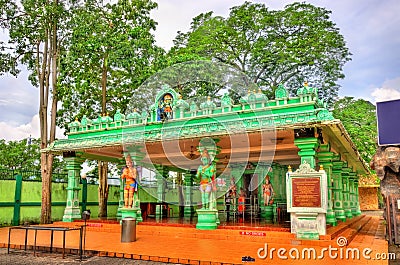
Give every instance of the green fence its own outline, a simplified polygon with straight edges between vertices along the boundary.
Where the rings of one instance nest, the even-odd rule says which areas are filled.
[[[0,169],[0,180],[15,180],[17,175],[21,175],[22,176],[22,180],[27,181],[41,181],[41,173],[40,171],[21,169],[16,170],[8,169]],[[67,183],[68,181],[68,174],[64,172],[53,172],[52,175],[52,181],[54,182]]]
[[[18,225],[25,222],[34,223],[40,222],[42,185],[41,181],[40,172],[30,171],[28,170],[24,171],[0,170],[0,225]],[[62,220],[66,204],[67,192],[67,183],[65,178],[66,174],[56,174],[53,176],[52,189],[52,221]],[[98,185],[87,184],[84,180],[80,186],[81,190],[80,195],[81,200],[80,204],[83,210],[90,207],[93,217],[98,216]],[[109,186],[108,207],[108,217],[116,217],[120,195],[119,186]]]

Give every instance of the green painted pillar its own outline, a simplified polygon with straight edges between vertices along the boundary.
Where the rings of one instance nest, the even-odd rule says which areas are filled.
[[[81,165],[84,160],[80,158],[76,157],[63,157],[66,162],[66,166],[68,173],[67,199],[66,207],[64,211],[63,222],[71,222],[76,219],[81,219],[81,214],[79,206],[79,194],[80,186],[79,188],[80,175]]]
[[[335,213],[336,219],[340,221],[346,221],[345,210],[344,212],[343,203],[343,189],[342,174],[342,170],[343,162],[339,160],[341,159],[339,155],[335,154],[333,157],[332,177],[333,183],[332,191],[333,193],[333,209]]]
[[[334,210],[333,209],[333,185],[332,174],[333,162],[332,162],[334,154],[333,152],[330,152],[330,145],[328,144],[324,144],[320,146],[317,156],[319,163],[319,165],[323,167],[327,175],[328,195],[328,205],[326,217],[326,223],[335,226],[337,225],[337,222]]]
[[[360,213],[362,213],[360,209],[359,196],[359,180],[357,176],[354,181],[355,196],[356,210],[355,215],[358,216],[362,214]]]
[[[282,202],[286,203],[287,202],[286,185],[286,173],[288,172],[288,168],[289,167],[280,165],[279,168],[280,168],[280,172],[279,174],[281,181],[281,189],[280,191],[282,195]]]
[[[231,178],[232,176],[235,180],[236,182],[237,192],[239,196],[240,190],[241,187],[242,189],[243,185],[243,178],[244,170],[246,166],[245,164],[235,163],[234,165],[233,162],[230,166],[231,174]]]
[[[124,207],[124,189],[125,181],[124,179],[120,179],[119,193],[119,197],[117,214],[117,218],[119,221],[122,217],[122,215],[121,211]],[[125,160],[121,160],[117,165],[119,176],[121,176],[123,168],[126,166]]]
[[[184,176],[185,197],[184,214],[185,217],[189,217],[193,216],[194,212],[193,199],[193,190],[192,192],[194,177],[195,177],[193,174],[189,173],[185,173]]]
[[[346,218],[352,218],[353,216],[351,211],[350,200],[350,189],[349,180],[350,176],[349,174],[351,170],[351,169],[347,167],[347,162],[344,162],[342,169],[342,173],[343,191],[343,206],[345,213]]]
[[[157,180],[157,201],[158,203],[162,203],[165,202],[165,187],[166,183],[165,176],[166,173],[163,167],[161,166],[157,166],[156,178]],[[162,217],[162,206],[161,204],[157,204],[156,207],[156,218]]]
[[[316,157],[316,150],[319,144],[318,139],[316,138],[299,138],[294,140],[294,144],[301,150],[298,153],[301,159],[301,163],[302,165],[305,161],[306,162],[310,165],[312,169],[316,169],[315,155]]]
[[[357,215],[356,212],[357,211],[356,206],[357,208],[355,189],[355,184],[354,182],[357,175],[355,172],[350,172],[349,175],[349,202],[352,215],[352,216],[356,216]]]

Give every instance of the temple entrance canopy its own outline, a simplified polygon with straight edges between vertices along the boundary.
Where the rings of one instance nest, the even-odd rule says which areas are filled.
[[[168,170],[183,173],[185,186],[190,187],[196,184],[195,173],[201,163],[200,158],[199,142],[206,137],[214,140],[218,148],[215,156],[217,182],[224,184],[219,186],[217,193],[222,201],[232,178],[237,186],[237,197],[241,188],[259,205],[263,205],[263,186],[267,176],[273,188],[274,199],[271,206],[272,215],[276,215],[277,204],[286,204],[286,190],[285,177],[288,167],[297,168],[305,161],[315,170],[322,165],[327,173],[328,204],[327,223],[333,224],[359,214],[358,193],[358,176],[369,172],[365,163],[361,158],[340,120],[334,119],[323,101],[318,98],[317,90],[306,85],[297,90],[297,97],[290,97],[288,92],[282,85],[276,89],[275,99],[270,100],[260,91],[251,91],[240,99],[240,103],[235,105],[230,97],[226,94],[219,100],[208,98],[204,102],[184,101],[176,91],[167,86],[163,86],[157,95],[149,112],[140,113],[135,109],[125,115],[118,110],[114,117],[104,116],[93,120],[86,117],[70,123],[68,138],[56,141],[44,151],[62,154],[67,158],[71,178],[79,178],[80,163],[85,159],[108,161],[123,165],[126,154],[130,154],[136,166],[143,166],[156,172],[157,179],[165,179]],[[78,191],[73,186],[67,202],[64,220],[71,220],[78,216],[79,209],[76,205]],[[194,195],[197,190],[187,189],[184,197],[185,213],[192,214],[200,200]],[[159,186],[154,194],[156,201],[163,201],[166,192],[159,180]],[[271,209],[258,209],[259,213]]]

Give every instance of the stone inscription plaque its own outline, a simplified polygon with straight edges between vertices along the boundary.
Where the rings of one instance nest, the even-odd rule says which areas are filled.
[[[292,207],[321,207],[321,201],[320,182],[320,178],[310,177],[306,177],[302,178],[292,178]]]

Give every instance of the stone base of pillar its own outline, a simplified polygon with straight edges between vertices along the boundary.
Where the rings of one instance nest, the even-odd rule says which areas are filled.
[[[357,210],[354,206],[351,210],[352,216],[357,216]]]
[[[337,224],[337,220],[335,214],[336,213],[332,210],[327,209],[329,210],[327,210],[326,219],[326,223],[332,225],[332,226],[336,226]]]
[[[79,207],[66,207],[64,211],[63,222],[71,222],[78,219],[82,219],[81,212]]]
[[[184,217],[189,217],[193,216],[194,212],[195,214],[194,207],[192,206],[185,206],[184,209]]]
[[[217,227],[217,210],[211,209],[212,210],[206,209],[199,209],[197,210],[196,210],[198,217],[198,221],[196,225],[196,228],[200,230],[215,230]]]
[[[346,221],[346,217],[345,212],[344,210],[335,210],[335,215],[337,220],[340,221],[344,222]]]
[[[326,217],[324,213],[295,213],[291,212],[291,233],[296,234],[296,238],[298,239],[315,240],[319,240],[319,235],[326,235]]]
[[[267,221],[268,221],[272,222],[274,217],[273,208],[273,206],[260,206],[261,210],[261,217]]]
[[[122,209],[124,208],[124,204],[122,201],[122,205],[120,202],[118,209],[117,210],[117,216],[116,214],[117,220],[121,220],[122,218]]]
[[[351,219],[353,217],[351,209],[345,209],[345,214],[346,218]]]
[[[136,219],[136,222],[140,222],[143,221],[141,214],[141,212],[140,208],[134,207],[132,208],[121,208],[121,219],[128,217],[131,217]]]

